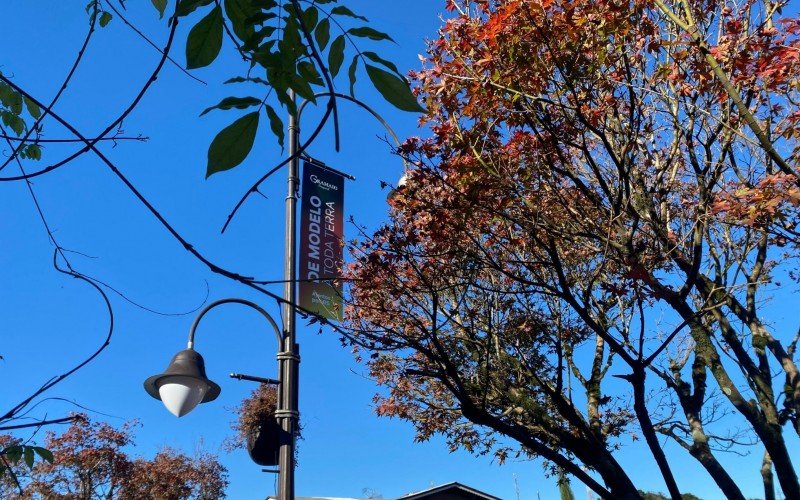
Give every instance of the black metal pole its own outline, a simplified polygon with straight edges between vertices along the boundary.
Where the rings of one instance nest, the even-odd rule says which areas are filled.
[[[299,161],[295,158],[289,162],[288,169],[285,225],[284,284],[283,327],[283,352],[279,354],[279,365],[281,385],[280,390],[280,407],[276,415],[281,421],[283,436],[279,453],[278,500],[295,500],[295,485],[294,479],[295,465],[295,440],[299,421],[298,402],[298,372],[299,358],[298,347],[295,339],[296,329],[296,312],[294,306],[296,302],[296,210],[299,179]],[[289,145],[288,152],[291,158],[296,155],[299,139],[299,125],[296,116],[290,112],[288,122]],[[294,93],[290,91],[290,99],[295,100]]]
[[[299,107],[296,115],[290,112],[287,125],[289,138],[288,153],[292,159],[288,165],[285,229],[284,275],[283,334],[283,350],[278,354],[280,379],[279,396],[279,405],[275,416],[280,420],[283,434],[279,455],[277,500],[295,500],[295,454],[296,434],[299,428],[299,346],[296,341],[296,281],[297,277],[296,264],[297,231],[296,222],[297,201],[299,188],[299,160],[296,156],[299,148],[300,132],[300,115],[309,101],[304,101]],[[354,102],[372,114],[387,130],[399,146],[399,140],[389,125],[379,114],[357,99],[341,94],[320,93],[314,97],[333,96]],[[290,90],[289,95],[291,100],[296,102],[295,92]],[[408,169],[405,161],[403,160],[404,170]]]

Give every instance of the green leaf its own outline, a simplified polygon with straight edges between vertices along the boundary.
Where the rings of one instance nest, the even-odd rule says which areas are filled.
[[[332,42],[328,56],[328,64],[330,72],[333,78],[338,74],[344,60],[345,39],[344,35],[340,35]]]
[[[271,52],[265,60],[267,67],[273,67],[276,71],[276,75],[282,78],[287,74],[294,71],[297,59],[291,46],[283,40],[278,41],[278,48],[275,52]]]
[[[362,20],[366,22],[369,20],[366,17],[357,15],[348,8],[344,6],[337,6],[331,10],[331,14],[347,16]]]
[[[206,179],[215,173],[231,169],[242,163],[251,150],[254,143],[259,120],[259,112],[251,112],[238,119],[218,133],[209,147]]]
[[[191,69],[209,66],[219,54],[222,45],[223,27],[222,9],[218,5],[214,9],[193,27],[188,35],[186,49],[187,68]]]
[[[297,93],[301,97],[306,100],[313,102],[317,102],[312,89],[308,81],[301,76],[290,72],[288,76],[289,87]]]
[[[372,40],[389,40],[395,42],[389,35],[369,27],[352,28],[347,32],[354,36],[371,39]]]
[[[40,118],[42,114],[41,109],[36,103],[26,97],[23,97],[25,105],[28,111],[33,118],[36,119]]]
[[[305,54],[306,50],[301,37],[299,24],[295,18],[287,18],[285,27],[283,31],[283,37],[279,44],[279,48],[281,52],[285,52],[287,56],[291,56],[291,64],[287,65],[287,69],[294,67],[294,61],[300,56]],[[283,46],[280,45],[282,41]]]
[[[41,148],[35,144],[31,144],[24,147],[20,153],[21,158],[24,159],[41,160]]]
[[[232,25],[233,31],[240,40],[246,42],[253,36],[255,31],[252,23],[246,21],[259,11],[252,6],[251,0],[224,0],[225,11]]]
[[[302,19],[305,29],[310,33],[316,27],[318,19],[319,14],[317,9],[313,6],[308,8],[304,11],[302,15]]]
[[[256,31],[242,46],[242,50],[247,51],[255,51],[263,47],[271,47],[275,42],[275,40],[268,41],[267,44],[260,45],[264,38],[272,35],[276,30],[276,28],[271,26],[265,26]]]
[[[301,76],[312,85],[316,85],[323,86],[323,81],[320,75],[315,66],[312,62],[307,61],[303,61],[298,64],[298,71]]]
[[[389,61],[384,59],[379,56],[374,52],[366,51],[361,53],[374,62],[382,64],[393,71],[399,75],[397,76],[402,76],[399,71],[396,65]]]
[[[53,453],[48,449],[41,447],[35,446],[32,447],[35,451],[41,458],[49,463],[53,463],[54,459]]]
[[[104,27],[111,21],[113,17],[111,13],[106,11],[103,11],[99,19],[99,23],[100,27]]]
[[[12,113],[18,115],[22,113],[23,107],[23,96],[17,92],[11,89],[12,93],[11,93],[9,102],[7,105]]]
[[[257,12],[245,19],[246,23],[251,25],[262,24],[266,21],[277,17],[276,13],[268,12]]]
[[[297,108],[296,101],[290,98],[288,92],[288,87],[277,92],[276,94],[279,100],[286,108],[290,114],[295,115],[297,114]]]
[[[275,111],[270,105],[265,105],[267,113],[270,123],[270,128],[273,133],[278,139],[279,143],[282,149],[284,145],[285,134],[282,120],[280,118]]]
[[[259,64],[268,70],[280,68],[280,62],[277,53],[272,52],[272,48],[275,44],[275,40],[270,40],[270,41],[262,45],[252,53],[252,57],[253,61]],[[271,80],[269,84],[273,84]],[[268,76],[268,81],[269,79],[269,73]]]
[[[424,112],[425,110],[419,104],[416,98],[411,91],[407,83],[402,79],[380,68],[367,64],[366,69],[369,77],[375,87],[387,101],[399,109],[412,112]]]
[[[22,446],[18,445],[14,445],[9,447],[2,451],[8,461],[13,464],[18,462],[22,456],[23,450]]]
[[[9,108],[13,99],[16,93],[9,85],[4,82],[0,82],[0,103]]]
[[[277,1],[273,0],[250,0],[252,6],[257,9],[261,9],[268,10],[273,8],[277,6]]]
[[[178,0],[179,2],[176,11],[176,15],[180,17],[185,16],[192,13],[198,8],[209,4],[213,2],[213,0]]]
[[[317,26],[315,32],[315,38],[320,51],[324,51],[330,39],[330,21],[325,17]]]
[[[18,136],[22,135],[25,129],[25,122],[17,115],[12,112],[3,110],[4,111],[0,111],[0,118],[5,126],[11,128],[14,133]]]
[[[33,467],[34,461],[35,456],[33,448],[29,447],[25,447],[24,452],[24,460],[29,469]]]
[[[245,109],[252,106],[256,106],[261,104],[262,100],[254,97],[226,97],[220,101],[217,105],[207,108],[199,115],[202,116],[215,109],[227,110],[235,108],[238,109]]]
[[[249,82],[262,84],[269,85],[269,82],[263,79],[256,77],[235,77],[230,79],[222,83],[226,84],[237,83],[242,83]]]
[[[163,18],[167,4],[167,0],[151,0],[152,3],[154,7],[158,10],[160,17],[160,18],[164,19]]]
[[[350,82],[350,95],[355,98],[354,88],[356,81],[356,76],[357,64],[359,59],[359,55],[357,53],[353,58],[348,71],[348,74]]]

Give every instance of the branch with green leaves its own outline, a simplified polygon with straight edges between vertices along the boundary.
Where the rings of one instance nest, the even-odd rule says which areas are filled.
[[[323,92],[329,97],[328,107],[333,113],[327,113],[316,128],[322,128],[331,116],[334,120],[334,128],[338,138],[335,82],[347,57],[346,42],[350,41],[354,51],[347,73],[350,94],[354,96],[359,64],[363,65],[371,82],[386,100],[399,109],[412,112],[424,112],[409,88],[409,83],[394,64],[372,51],[361,51],[352,39],[357,38],[368,41],[393,41],[390,36],[367,25],[347,27],[348,22],[368,20],[341,4],[328,9],[326,4],[337,4],[336,0],[319,0],[310,2],[265,0],[181,0],[176,9],[176,17],[190,16],[204,8],[203,15],[190,31],[186,44],[186,65],[191,70],[209,66],[220,56],[226,33],[245,63],[243,74],[227,79],[224,84],[244,84],[261,92],[262,96],[231,96],[204,110],[201,116],[213,110],[249,110],[218,133],[209,147],[206,176],[234,168],[247,158],[254,144],[262,114],[266,114],[270,130],[282,148],[285,140],[284,125],[277,108],[283,107],[289,114],[297,114],[297,106],[293,94],[313,103],[317,102],[316,95]],[[167,2],[154,0],[154,4],[163,17]],[[341,33],[334,37],[333,30]]]

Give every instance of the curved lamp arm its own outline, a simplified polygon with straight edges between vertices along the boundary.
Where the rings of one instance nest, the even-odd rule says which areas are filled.
[[[170,412],[179,417],[184,415],[191,411],[200,403],[212,401],[217,398],[221,390],[218,384],[212,381],[206,376],[205,365],[203,358],[194,348],[194,338],[196,329],[201,319],[212,309],[220,305],[230,303],[236,303],[248,306],[257,311],[270,323],[275,333],[278,344],[279,360],[281,359],[283,343],[283,337],[278,326],[271,316],[262,308],[252,302],[243,299],[233,298],[227,298],[212,302],[202,309],[194,321],[190,329],[187,349],[180,351],[174,356],[164,372],[149,377],[144,383],[145,390],[153,397],[162,401]]]
[[[322,97],[334,97],[344,99],[354,103],[367,111],[382,124],[394,141],[397,147],[401,145],[398,137],[386,120],[378,113],[369,106],[360,100],[350,96],[336,92],[322,92],[314,95],[315,98]],[[301,115],[307,104],[312,101],[305,100],[298,108],[297,118],[299,124]],[[403,161],[404,171],[408,171],[408,163],[405,159],[401,157],[402,161]]]
[[[187,348],[193,350],[195,333],[197,326],[206,313],[217,306],[229,303],[236,303],[248,306],[257,311],[269,322],[273,329],[277,339],[279,350],[283,345],[283,336],[277,324],[269,313],[255,303],[244,299],[236,298],[225,298],[213,302],[204,307],[196,317],[190,329]]]

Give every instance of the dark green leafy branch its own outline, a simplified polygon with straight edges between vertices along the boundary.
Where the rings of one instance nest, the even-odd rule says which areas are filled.
[[[51,451],[43,447],[24,444],[11,444],[0,450],[0,477],[8,473],[14,482],[21,491],[20,483],[15,470],[17,466],[23,463],[27,466],[28,470],[33,470],[37,455],[42,460],[53,464],[54,457]]]
[[[209,66],[219,57],[226,33],[247,66],[245,74],[228,79],[225,83],[242,83],[259,86],[272,92],[272,98],[230,96],[203,111],[259,108],[235,120],[216,135],[209,148],[206,176],[236,167],[246,159],[254,144],[262,111],[266,113],[271,131],[282,146],[284,141],[283,122],[276,110],[280,105],[290,114],[296,113],[297,107],[293,95],[315,103],[315,95],[322,91],[330,96],[336,95],[334,80],[339,74],[346,57],[346,41],[350,41],[355,51],[347,71],[350,94],[354,95],[358,66],[362,63],[372,84],[386,100],[399,109],[414,112],[424,112],[410,91],[408,83],[394,64],[372,51],[360,51],[353,38],[369,41],[393,41],[390,36],[369,26],[344,27],[342,22],[369,21],[335,0],[321,0],[301,3],[297,0],[282,2],[274,0],[182,0],[177,4],[176,17],[195,16],[200,17],[189,33],[186,45],[187,68],[197,69]],[[330,97],[335,130],[338,139],[338,114],[336,110],[335,97]],[[164,3],[153,1],[154,6],[163,16]],[[327,10],[321,7],[327,4],[333,5]]]
[[[13,132],[17,138],[23,137],[30,129],[25,119],[26,113],[29,118],[35,121],[42,117],[41,109],[29,100],[13,90],[10,86],[0,82],[0,122],[2,122],[2,126]],[[20,145],[13,150],[10,157],[18,155],[23,159],[28,159],[37,160],[41,159],[41,147],[36,143],[27,143],[21,142]]]

